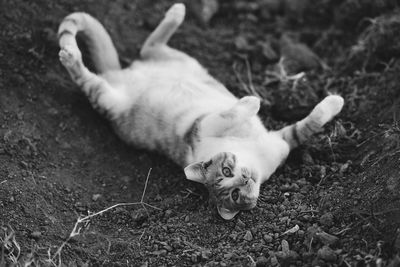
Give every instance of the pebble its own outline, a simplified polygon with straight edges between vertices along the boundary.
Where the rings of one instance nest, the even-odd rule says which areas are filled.
[[[211,258],[212,254],[211,250],[206,249],[201,251],[201,256],[202,260],[209,260]]]
[[[327,233],[323,231],[319,232],[318,231],[315,235],[321,242],[322,243],[326,245],[331,245],[337,242],[339,238],[333,235]]]
[[[172,215],[173,211],[169,209],[165,211],[165,215],[166,217],[170,217]]]
[[[224,258],[227,259],[228,259],[232,258],[233,254],[234,253],[226,253],[225,255],[224,253]]]
[[[190,217],[188,215],[184,217],[186,218],[184,220],[186,223],[190,221]]]
[[[237,226],[241,228],[244,228],[246,226],[244,222],[239,219],[238,219],[236,223]]]
[[[289,252],[289,245],[288,240],[287,242],[284,238],[281,243],[282,251],[285,252]]]
[[[328,212],[324,214],[320,217],[319,221],[321,225],[329,227],[333,225],[333,219],[334,217],[332,213],[330,212]]]
[[[271,243],[273,241],[273,237],[271,235],[267,234],[266,233],[263,237],[264,241],[267,243]]]
[[[101,194],[93,194],[92,196],[92,200],[95,201],[97,201],[101,196]]]
[[[271,263],[271,266],[278,266],[279,264],[277,257],[273,255],[273,257],[272,255],[270,259]]]
[[[36,240],[38,240],[41,236],[42,235],[40,231],[35,231],[31,233],[30,237]]]
[[[162,249],[160,250],[159,250],[152,252],[153,255],[158,256],[165,256],[167,254],[167,250],[163,249]]]
[[[269,263],[267,258],[263,256],[259,257],[258,256],[256,263],[256,267],[265,267],[269,266]]]
[[[247,230],[244,236],[244,240],[248,241],[252,241],[253,240],[253,236],[251,232],[252,231]]]
[[[335,261],[337,257],[335,252],[329,247],[328,246],[324,246],[318,250],[317,254],[319,258],[324,260],[327,261]]]

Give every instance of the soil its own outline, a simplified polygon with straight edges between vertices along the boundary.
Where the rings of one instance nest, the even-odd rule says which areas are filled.
[[[338,93],[345,98],[345,108],[338,118],[327,127],[325,131],[292,153],[286,164],[263,185],[257,207],[250,211],[242,212],[231,221],[223,221],[208,202],[207,192],[202,186],[186,180],[181,169],[164,156],[127,146],[116,137],[107,121],[97,114],[72,82],[58,60],[57,27],[62,18],[73,11],[85,11],[99,19],[109,31],[125,64],[137,57],[141,44],[173,1],[118,0],[114,1],[43,0],[39,1],[2,0],[0,13],[0,266],[164,266],[400,266],[400,228],[399,141],[400,63],[394,55],[381,58],[379,51],[368,49],[353,51],[355,46],[371,19],[394,10],[395,1],[324,1],[311,5],[306,1],[221,1],[218,13],[207,24],[191,13],[171,41],[172,45],[194,56],[237,95],[242,97],[251,84],[266,101],[260,114],[269,128],[275,129],[305,115],[315,103],[328,93]],[[284,33],[309,46],[331,68],[322,70],[309,70],[299,82],[275,80],[266,74],[279,58],[279,36]],[[78,218],[103,210],[118,203],[137,203],[130,205],[120,205],[77,223]],[[246,69],[246,59],[252,70]],[[380,34],[369,30],[366,34]]]

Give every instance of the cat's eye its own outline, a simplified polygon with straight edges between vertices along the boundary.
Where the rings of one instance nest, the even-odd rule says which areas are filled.
[[[237,188],[233,190],[231,194],[231,197],[233,201],[237,201],[239,197],[239,191],[241,191]]]
[[[232,171],[227,167],[223,167],[222,170],[223,175],[226,177],[232,177],[233,175],[232,176]]]

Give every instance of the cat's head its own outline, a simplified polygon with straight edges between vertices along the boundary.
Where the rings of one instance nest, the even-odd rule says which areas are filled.
[[[248,210],[254,208],[256,205],[259,193],[260,187],[259,179],[257,171],[253,169],[240,159],[239,155],[228,152],[223,152],[216,155],[209,160],[191,164],[184,169],[187,178],[194,181],[204,184],[209,190],[211,200],[216,204],[218,211],[222,218],[229,220],[233,218],[240,210]]]

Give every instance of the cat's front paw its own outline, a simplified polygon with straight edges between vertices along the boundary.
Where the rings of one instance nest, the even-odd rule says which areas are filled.
[[[178,24],[181,24],[183,21],[185,16],[186,10],[185,5],[182,3],[177,3],[173,5],[172,5],[166,13],[165,16],[166,19],[173,21]]]
[[[331,95],[324,98],[313,110],[310,115],[312,119],[322,126],[328,122],[339,113],[342,109],[344,104],[344,100],[341,96],[337,95]]]
[[[81,61],[81,53],[78,48],[76,48],[70,45],[65,45],[67,46],[62,47],[59,53],[59,57],[60,61],[65,67],[70,68]]]

